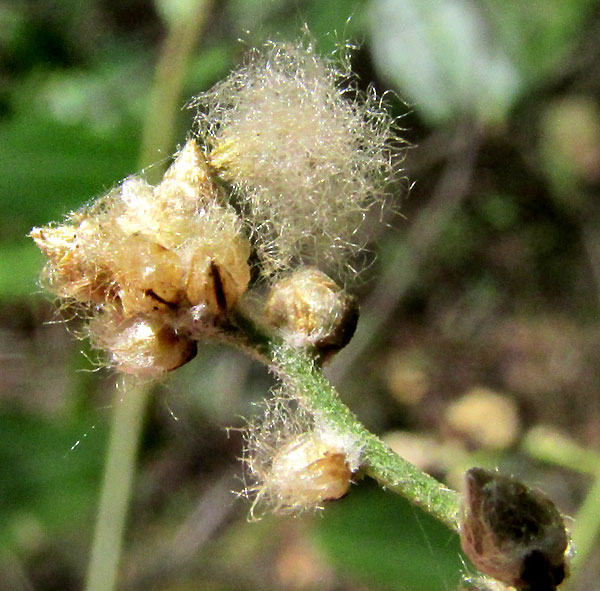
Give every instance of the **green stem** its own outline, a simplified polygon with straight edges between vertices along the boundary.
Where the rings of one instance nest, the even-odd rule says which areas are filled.
[[[364,471],[383,486],[403,496],[455,531],[459,530],[459,495],[416,467],[393,451],[377,437],[365,428],[350,409],[343,403],[334,388],[323,375],[320,369],[308,352],[287,345],[279,338],[265,333],[262,328],[240,313],[236,317],[231,337],[233,342],[238,340],[277,372],[279,376],[297,396],[302,398],[312,410],[340,432],[349,434],[358,441],[362,449],[361,460]]]
[[[86,587],[86,591],[108,591],[115,588],[117,576],[127,509],[135,467],[144,412],[150,391],[148,384],[126,389],[124,394],[119,390],[115,391],[113,426],[111,430],[100,503],[93,542]]]
[[[122,399],[118,391],[114,404],[115,412],[107,455],[105,471],[86,584],[86,591],[113,591],[116,585],[124,532],[144,413],[152,384],[145,384],[127,390]],[[157,66],[142,136],[142,142],[139,160],[141,169],[166,153],[170,154],[174,139],[177,113],[180,105],[180,97],[183,80],[189,58],[201,31],[210,5],[210,0],[189,0],[185,3],[175,3],[175,7],[182,11],[168,19],[168,31]],[[158,181],[162,175],[162,168],[157,166],[146,172],[148,182]]]
[[[166,19],[170,23],[156,67],[155,77],[150,94],[147,119],[143,130],[140,153],[140,168],[148,166],[171,152],[171,147],[174,143],[176,132],[176,120],[180,105],[180,96],[184,78],[190,56],[196,44],[210,10],[212,0],[189,0],[185,3],[178,2],[179,14]],[[159,181],[165,167],[155,166],[145,172],[147,180],[152,183]]]
[[[320,370],[306,355],[294,348],[285,346],[277,346],[272,353],[272,359],[281,372],[282,376],[302,397],[314,412],[323,417],[328,423],[341,432],[350,434],[359,442],[362,449],[361,455],[363,468],[366,474],[377,480],[382,486],[402,495],[452,529],[458,532],[458,494],[443,485],[394,452],[384,443],[364,427],[346,405],[342,402],[334,388],[324,377]]]
[[[596,476],[600,473],[600,454],[594,450],[584,448],[570,438],[554,430],[543,427],[534,427],[525,436],[522,443],[523,450],[537,460],[563,467],[578,473]]]
[[[585,563],[590,553],[595,547],[595,543],[598,538],[600,530],[600,470],[595,479],[575,517],[575,524],[572,533],[573,544],[576,552],[572,560],[572,570],[573,574],[579,571],[581,566]]]

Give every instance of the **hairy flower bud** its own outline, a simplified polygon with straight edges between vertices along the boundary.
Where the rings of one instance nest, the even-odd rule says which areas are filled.
[[[91,342],[95,347],[108,351],[111,365],[123,373],[132,374],[142,378],[156,378],[165,372],[175,370],[195,357],[197,350],[196,342],[188,337],[178,334],[174,329],[152,317],[139,316],[124,318],[117,311],[110,312],[106,311],[93,317],[88,326]]]
[[[360,449],[356,441],[341,436],[323,424],[301,407],[293,408],[294,403],[286,398],[276,398],[266,406],[265,413],[261,420],[249,425],[245,433],[246,445],[244,457],[248,470],[245,496],[253,498],[252,515],[257,506],[267,507],[278,513],[295,513],[310,509],[321,508],[324,502],[340,498],[348,492],[351,482],[352,473],[358,469]]]
[[[285,446],[278,450],[272,462],[270,475],[273,482],[279,482],[280,487],[278,492],[280,499],[293,498],[300,502],[308,504],[319,503],[323,501],[337,499],[345,495],[349,491],[351,474],[347,463],[345,454],[340,450],[327,444],[313,433],[307,433],[289,441]]]
[[[324,359],[341,349],[349,342],[355,331],[358,319],[358,306],[355,299],[344,291],[329,277],[317,269],[311,268],[304,268],[279,281],[273,285],[265,306],[265,317],[270,324],[280,330],[284,339],[296,346],[312,346],[321,354]]]
[[[552,502],[540,492],[529,489],[518,480],[474,467],[465,474],[465,496],[461,524],[461,543],[463,550],[477,568],[500,581],[524,591],[553,591],[568,575],[565,554],[569,543],[562,516]]]

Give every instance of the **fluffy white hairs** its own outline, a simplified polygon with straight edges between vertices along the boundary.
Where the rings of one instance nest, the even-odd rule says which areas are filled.
[[[384,202],[389,181],[398,171],[392,156],[401,144],[393,119],[387,114],[373,90],[363,93],[356,88],[346,60],[336,63],[319,58],[311,45],[271,43],[262,50],[252,51],[246,64],[210,90],[196,97],[198,135],[206,146],[210,163],[231,187],[246,220],[264,275],[276,273],[300,262],[340,271],[365,244],[359,230],[368,209]]]

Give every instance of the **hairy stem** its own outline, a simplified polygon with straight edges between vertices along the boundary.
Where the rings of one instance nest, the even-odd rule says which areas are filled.
[[[244,315],[238,314],[230,332],[233,342],[244,342],[243,347],[259,357],[276,372],[279,376],[311,409],[339,432],[349,434],[362,445],[362,463],[365,473],[378,481],[380,485],[402,495],[453,530],[458,532],[459,495],[416,467],[393,451],[377,437],[365,428],[354,414],[342,401],[334,388],[323,375],[320,368],[307,351],[291,347],[275,336],[270,335]]]
[[[348,433],[361,443],[363,468],[366,474],[377,480],[382,486],[402,495],[453,530],[458,530],[458,494],[443,485],[394,452],[377,437],[367,430],[341,400],[332,385],[326,380],[318,367],[302,351],[283,345],[274,348],[272,358],[279,370],[283,379],[292,385],[308,404],[313,412],[323,416],[328,423],[341,432]]]

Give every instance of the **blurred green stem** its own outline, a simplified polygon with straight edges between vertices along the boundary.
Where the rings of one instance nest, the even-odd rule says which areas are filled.
[[[572,570],[573,574],[577,573],[588,557],[590,553],[594,548],[600,531],[600,470],[599,469],[583,503],[580,507],[575,517],[574,525],[572,531],[572,539],[576,552],[572,560]]]
[[[211,8],[212,0],[161,0],[157,3],[169,28],[156,67],[155,77],[149,99],[148,114],[143,130],[140,153],[140,167],[145,167],[170,154],[175,138],[177,114],[180,108],[180,96],[184,78],[190,56],[197,42]],[[164,166],[155,166],[145,172],[147,180],[152,183],[159,181],[164,171]]]
[[[107,460],[90,561],[86,591],[107,591],[115,588],[131,486],[135,470],[135,466],[145,407],[149,396],[149,387],[145,384],[135,387],[126,387],[122,390],[116,389],[115,394],[113,423],[107,453]]]
[[[114,402],[115,413],[107,454],[105,471],[85,591],[113,591],[116,586],[122,543],[144,415],[151,388],[150,383],[124,389],[123,395],[118,391]],[[142,169],[164,154],[171,153],[175,135],[176,117],[179,110],[182,84],[188,61],[202,29],[210,6],[210,0],[162,0],[158,3],[167,23],[167,35],[162,47],[151,92],[147,114],[143,129],[139,163]],[[156,166],[145,171],[148,182],[157,182],[163,174],[163,167]]]

